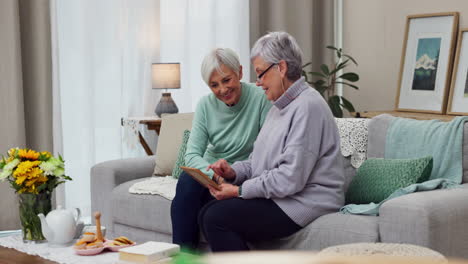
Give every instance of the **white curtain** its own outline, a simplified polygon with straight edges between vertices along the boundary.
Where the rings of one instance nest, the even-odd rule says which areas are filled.
[[[121,117],[151,115],[159,94],[151,89],[150,64],[159,60],[159,0],[83,0],[77,1],[53,0],[51,6],[54,76],[54,135],[58,152],[64,156],[67,174],[74,179],[65,185],[65,204],[68,208],[79,207],[86,216],[90,216],[90,168],[97,163],[108,160],[145,155],[142,149],[128,150],[122,139],[123,131],[120,124]]]
[[[160,58],[162,62],[181,62],[181,89],[171,91],[180,112],[193,112],[198,101],[202,96],[211,92],[201,78],[200,67],[203,57],[212,49],[216,47],[229,47],[239,54],[244,73],[243,81],[249,81],[250,62],[249,57],[249,0],[161,0],[161,17]]]
[[[64,156],[67,174],[73,178],[72,182],[66,183],[64,192],[58,194],[59,204],[65,202],[66,208],[79,207],[87,217],[90,213],[90,168],[97,163],[109,160],[146,155],[141,147],[130,151],[123,140],[123,130],[120,125],[121,118],[132,116],[152,116],[161,91],[151,89],[150,65],[155,62],[181,62],[182,89],[171,90],[180,112],[193,112],[200,97],[211,91],[201,79],[200,66],[203,56],[214,47],[230,47],[239,54],[244,70],[244,80],[248,80],[249,72],[249,13],[248,0],[98,0],[51,0],[51,10],[54,84],[54,142],[55,150]],[[154,136],[154,132],[150,131],[145,137]]]

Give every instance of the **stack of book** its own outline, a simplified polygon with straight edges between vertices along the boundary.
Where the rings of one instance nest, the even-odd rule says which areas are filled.
[[[140,245],[135,246],[121,249],[119,251],[119,264],[128,264],[132,263],[145,264],[156,264],[171,263],[172,257],[179,253],[180,249],[179,245],[169,243],[149,241]]]

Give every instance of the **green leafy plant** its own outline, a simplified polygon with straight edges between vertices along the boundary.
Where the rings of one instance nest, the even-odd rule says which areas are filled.
[[[355,89],[359,89],[354,83],[359,80],[359,74],[352,72],[340,73],[340,70],[344,70],[351,62],[357,66],[356,60],[349,55],[344,53],[342,49],[331,46],[327,46],[326,48],[334,51],[337,58],[335,63],[330,66],[323,64],[320,67],[320,72],[315,72],[311,71],[307,72],[304,69],[313,63],[310,62],[302,66],[302,74],[307,82],[313,86],[326,100],[332,112],[335,117],[343,117],[343,108],[350,112],[355,112],[354,106],[350,101],[343,97],[335,94],[335,89],[337,84],[343,84],[344,86],[348,86]]]

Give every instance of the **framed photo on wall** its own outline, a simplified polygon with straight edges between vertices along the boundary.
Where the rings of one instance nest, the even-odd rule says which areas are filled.
[[[447,109],[447,113],[451,115],[468,115],[468,27],[460,31],[458,38],[457,48],[455,58],[454,66],[449,97],[449,101]]]
[[[458,12],[441,13],[417,15],[411,15],[407,17],[400,69],[396,106],[396,111],[422,112],[444,114],[446,110],[447,101],[450,82],[455,42],[457,34],[459,17]]]

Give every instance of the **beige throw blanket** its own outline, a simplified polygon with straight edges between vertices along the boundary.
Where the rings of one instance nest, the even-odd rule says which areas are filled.
[[[148,194],[159,195],[169,200],[173,200],[175,195],[177,180],[171,176],[155,176],[141,181],[136,183],[129,188],[129,192],[135,194]]]

